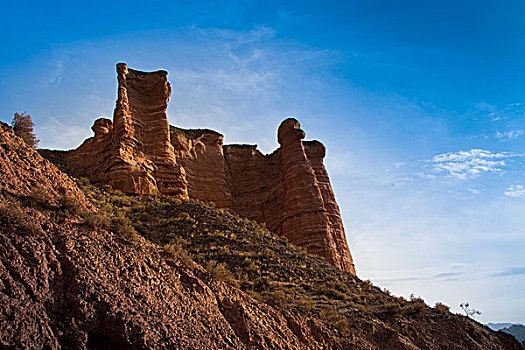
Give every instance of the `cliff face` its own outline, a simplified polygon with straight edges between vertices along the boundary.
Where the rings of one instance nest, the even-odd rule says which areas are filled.
[[[293,244],[307,247],[308,252],[323,257],[333,265],[355,274],[355,270],[346,240],[339,210],[322,160],[325,154],[325,147],[318,141],[302,142],[305,134],[297,120],[290,118],[282,122],[278,132],[278,140],[281,147],[270,155],[264,156],[253,146],[230,145],[224,147],[227,167],[227,182],[232,190],[233,210],[243,216],[266,224],[269,230],[287,238]]]
[[[129,69],[122,63],[117,65],[118,81],[118,97],[112,122],[103,118],[96,120],[92,128],[96,136],[86,140],[77,150],[57,153],[74,174],[88,177],[94,183],[107,184],[128,194],[152,194],[157,193],[212,202],[219,208],[224,208],[267,225],[272,232],[285,237],[293,244],[306,247],[308,252],[323,257],[334,266],[355,274],[354,264],[347,244],[339,211],[323,161],[326,149],[319,141],[302,141],[305,135],[297,120],[290,118],[283,121],[278,130],[278,140],[281,147],[269,155],[264,155],[252,145],[223,145],[223,135],[211,130],[186,130],[168,125],[166,113],[167,105],[171,90],[165,71],[146,73]]]

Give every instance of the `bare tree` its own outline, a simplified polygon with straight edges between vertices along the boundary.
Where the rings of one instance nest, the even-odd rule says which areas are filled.
[[[481,312],[477,310],[471,308],[469,302],[464,302],[466,303],[461,303],[460,306],[464,311],[467,317],[471,317],[479,315],[481,315]]]
[[[11,125],[13,128],[16,135],[22,138],[27,145],[35,149],[39,141],[36,136],[33,129],[34,128],[34,124],[32,120],[30,115],[25,112],[20,114],[15,112]]]

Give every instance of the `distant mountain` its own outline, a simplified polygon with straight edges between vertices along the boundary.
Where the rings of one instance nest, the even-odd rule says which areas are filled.
[[[525,326],[523,325],[510,325],[512,326],[501,329],[501,331],[512,335],[518,339],[521,342],[525,341]]]
[[[513,323],[487,323],[485,325],[493,330],[497,331],[502,329],[510,327],[514,325]]]

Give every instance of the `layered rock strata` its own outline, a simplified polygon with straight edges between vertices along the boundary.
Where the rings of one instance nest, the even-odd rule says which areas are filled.
[[[303,141],[305,134],[297,120],[290,118],[283,121],[278,130],[278,140],[281,147],[269,155],[264,155],[253,145],[223,145],[223,135],[211,130],[187,130],[168,125],[166,110],[171,90],[166,71],[146,73],[130,69],[121,62],[117,65],[118,97],[112,121],[103,118],[96,120],[92,128],[95,134],[75,150],[56,153],[73,174],[87,177],[94,183],[107,184],[126,193],[135,194],[152,194],[157,193],[212,202],[219,208],[224,208],[267,225],[268,229],[281,236],[285,236],[291,243],[306,247],[308,252],[323,257],[334,266],[355,274],[354,266],[345,236],[340,214],[323,161],[325,154],[325,146],[317,141]]]

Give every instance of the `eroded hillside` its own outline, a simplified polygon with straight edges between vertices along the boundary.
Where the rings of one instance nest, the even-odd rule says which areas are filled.
[[[522,349],[510,335],[493,331],[467,318],[451,314],[442,308],[430,308],[417,298],[411,301],[392,296],[350,274],[336,269],[320,258],[311,256],[274,235],[258,224],[196,202],[159,197],[135,197],[89,185],[85,180],[78,181],[82,190],[68,177],[17,138],[6,124],[0,124],[0,304],[0,344],[5,348],[96,348],[274,349]]]

